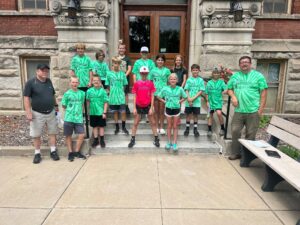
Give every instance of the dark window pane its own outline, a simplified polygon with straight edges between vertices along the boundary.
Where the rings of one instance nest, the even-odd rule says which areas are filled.
[[[288,0],[264,0],[263,4],[264,6],[264,13],[287,13],[287,8]]]
[[[129,46],[129,51],[132,53],[139,53],[142,46],[146,46],[150,49],[150,17],[148,16],[129,16]]]
[[[274,13],[286,13],[286,4],[283,2],[278,2],[280,3],[275,3],[274,6]]]
[[[179,17],[160,17],[160,22],[159,49],[160,53],[179,53],[180,41],[180,22],[181,18]]]
[[[34,9],[35,7],[35,0],[23,0],[23,8],[28,9]]]
[[[280,67],[280,63],[270,63],[269,65],[268,76],[267,81],[270,82],[278,82],[279,80]]]
[[[37,7],[35,8],[40,9],[46,9],[46,0],[37,0]]]

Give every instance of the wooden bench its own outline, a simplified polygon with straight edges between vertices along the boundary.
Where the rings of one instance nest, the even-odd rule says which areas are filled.
[[[265,169],[266,173],[264,182],[262,186],[262,190],[268,192],[273,191],[275,186],[280,182],[284,180],[291,184],[296,190],[300,191],[300,162],[291,158],[276,148],[279,141],[281,140],[290,145],[294,147],[298,150],[300,150],[300,125],[291,122],[276,116],[273,116],[267,129],[267,131],[271,136],[268,142],[262,141],[254,141],[242,139],[239,139],[239,141],[242,145],[241,152],[242,157],[240,163],[240,167],[249,167],[251,161],[258,157],[261,160],[265,163]],[[266,154],[265,150],[271,150],[277,152],[280,156],[280,158],[272,157]],[[300,225],[300,219],[297,224]]]

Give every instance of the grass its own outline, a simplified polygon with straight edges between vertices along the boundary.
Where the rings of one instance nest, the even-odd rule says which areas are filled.
[[[281,145],[283,146],[279,146],[278,149],[290,157],[296,160],[300,158],[300,152],[295,148],[291,146],[287,145]]]

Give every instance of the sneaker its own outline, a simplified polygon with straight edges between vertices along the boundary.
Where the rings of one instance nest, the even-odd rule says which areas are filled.
[[[220,137],[221,136],[224,136],[225,134],[225,130],[221,129],[219,132]]]
[[[128,143],[128,148],[132,148],[135,144],[135,140],[133,139],[131,139],[129,145]]]
[[[153,143],[156,147],[160,147],[160,143],[158,137],[156,140],[155,138]]]
[[[176,152],[178,151],[178,146],[175,142],[173,145],[173,151]]]
[[[123,133],[126,133],[124,134],[129,135],[129,132],[126,128],[125,126],[124,128],[122,128]]]
[[[74,153],[73,152],[69,152],[68,157],[68,159],[70,162],[74,161]]]
[[[35,153],[33,163],[35,164],[39,164],[41,161],[42,160],[41,155],[40,153],[36,154]]]
[[[212,136],[212,131],[208,131],[207,134],[207,136]]]
[[[91,146],[93,147],[91,148],[96,148],[97,146],[98,144],[99,146],[99,142],[98,138],[94,138],[93,142]]]
[[[165,146],[166,151],[167,150],[170,150],[172,146],[172,145],[169,141]]]
[[[50,157],[53,159],[51,160],[58,161],[60,159],[57,153],[57,149],[56,151],[50,152]]]
[[[162,127],[159,131],[159,132],[161,135],[165,135],[166,133],[164,129]]]
[[[105,142],[103,141],[105,140],[100,140],[100,144],[101,148],[105,148],[106,146]]]
[[[146,123],[149,123],[148,115],[146,115]]]
[[[115,131],[114,132],[114,133],[116,136],[119,132],[119,127],[116,127]]]
[[[187,127],[186,130],[184,132],[184,136],[188,136],[189,134],[189,129]]]
[[[198,128],[194,128],[194,131],[193,132],[195,137],[199,137],[200,134],[199,133],[197,129]]]
[[[82,159],[87,159],[85,158],[87,157],[82,154],[81,154],[80,150],[79,152],[75,152],[74,154],[74,158],[75,157]]]

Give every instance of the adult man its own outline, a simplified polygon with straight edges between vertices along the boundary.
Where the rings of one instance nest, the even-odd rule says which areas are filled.
[[[259,116],[262,115],[266,103],[267,93],[267,85],[266,80],[262,74],[257,71],[251,69],[251,58],[248,56],[244,56],[239,59],[239,66],[241,70],[233,75],[230,79],[228,83],[228,95],[231,96],[233,106],[235,106],[235,112],[232,121],[232,153],[229,157],[229,160],[233,160],[241,158],[240,151],[241,147],[238,140],[241,136],[241,131],[245,125],[246,130],[246,134],[245,138],[250,140],[254,140],[259,126]]]
[[[59,160],[59,157],[57,153],[56,143],[57,125],[55,114],[55,108],[58,107],[55,96],[55,91],[51,81],[48,77],[49,73],[49,69],[48,65],[44,64],[38,64],[35,77],[27,81],[24,91],[24,104],[27,118],[30,122],[30,135],[33,139],[35,149],[35,153],[33,163],[36,164],[40,163],[42,159],[40,151],[42,130],[45,123],[47,124],[49,138],[49,142],[51,150],[50,154],[51,158],[55,161]]]

